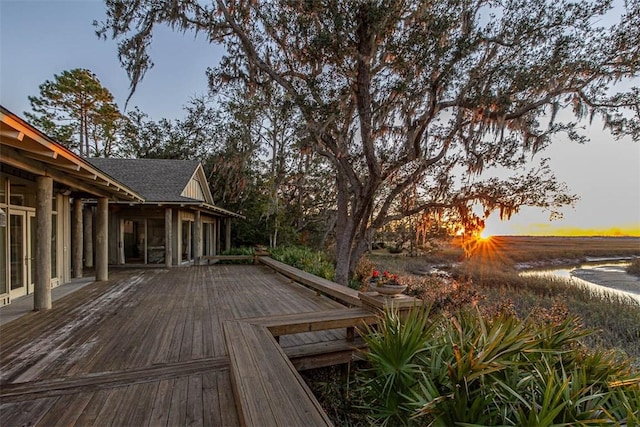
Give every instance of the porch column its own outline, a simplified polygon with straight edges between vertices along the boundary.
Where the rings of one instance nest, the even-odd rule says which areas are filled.
[[[45,176],[37,176],[36,181],[36,234],[35,261],[34,302],[34,311],[45,310],[51,309],[52,305],[51,294],[51,246],[52,224],[52,201],[53,181],[51,177]]]
[[[74,199],[73,206],[72,242],[73,251],[72,256],[72,262],[73,278],[79,278],[83,277],[83,203],[81,199],[76,197]]]
[[[218,236],[217,229],[218,218],[215,218],[214,221],[211,226],[212,232],[212,255],[217,255],[218,253],[217,249],[218,247],[217,234]]]
[[[222,249],[221,246],[221,223],[222,219],[217,217],[215,227],[215,249],[214,253],[215,255],[219,255]]]
[[[200,257],[202,257],[202,231],[201,212],[196,210],[195,214],[193,235],[195,240],[194,245],[194,261],[198,264]]]
[[[84,257],[85,267],[89,268],[93,267],[93,256],[94,258],[93,249],[93,210],[91,206],[87,206],[84,210],[83,225],[84,230],[83,235],[83,243]]]
[[[231,218],[229,217],[230,218],[226,218],[225,223],[226,227],[225,242],[225,249],[226,251],[230,251],[231,247]]]
[[[165,209],[165,265],[170,268],[172,265],[173,231],[172,210],[173,209],[169,207]]]
[[[102,196],[98,201],[96,216],[96,264],[95,269],[97,281],[104,281],[108,280],[108,198]]]

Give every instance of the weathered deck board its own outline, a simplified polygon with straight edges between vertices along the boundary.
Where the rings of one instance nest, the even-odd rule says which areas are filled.
[[[57,402],[58,398],[45,398],[27,402],[22,402],[11,404],[0,404],[0,425],[5,426],[5,425],[10,426],[15,425],[19,426],[36,425],[49,410],[49,408]],[[11,424],[2,422],[2,419],[11,419]]]
[[[262,266],[242,265],[215,265],[204,267],[132,270],[112,270],[110,281],[93,283],[55,302],[52,311],[31,313],[0,327],[0,425],[107,425],[238,425],[222,325],[230,319],[333,310],[344,306],[292,282]],[[285,352],[295,352],[299,347],[345,339],[344,329],[283,336],[280,343]]]
[[[16,401],[84,392],[92,392],[100,389],[117,387],[129,384],[142,383],[177,377],[205,371],[216,371],[228,368],[228,360],[226,356],[221,357],[201,359],[129,370],[107,372],[70,378],[63,378],[8,384],[4,384],[0,392],[0,398],[4,402]]]

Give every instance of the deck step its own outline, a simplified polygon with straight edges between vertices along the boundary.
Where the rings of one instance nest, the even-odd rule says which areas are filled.
[[[300,371],[338,365],[346,364],[354,360],[362,358],[367,348],[366,342],[361,337],[356,337],[353,341],[337,340],[306,344],[282,348],[295,368]]]

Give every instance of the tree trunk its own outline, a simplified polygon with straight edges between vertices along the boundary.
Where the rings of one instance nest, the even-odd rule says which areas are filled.
[[[351,248],[353,240],[353,219],[349,212],[349,202],[348,185],[338,175],[337,184],[337,209],[336,232],[336,276],[335,281],[340,284],[347,286],[348,285],[351,255]]]
[[[79,153],[80,157],[83,157],[84,143],[84,114],[80,113],[79,137]]]

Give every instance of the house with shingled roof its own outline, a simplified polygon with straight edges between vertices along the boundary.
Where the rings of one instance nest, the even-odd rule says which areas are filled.
[[[87,158],[90,164],[142,196],[143,202],[131,203],[112,200],[109,206],[109,264],[132,265],[179,265],[193,262],[202,256],[218,254],[222,250],[228,250],[231,246],[231,220],[243,216],[215,206],[202,165],[196,160],[145,159]]]

